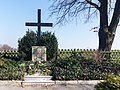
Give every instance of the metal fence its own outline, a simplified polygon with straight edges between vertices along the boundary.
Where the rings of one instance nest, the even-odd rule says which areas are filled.
[[[111,62],[120,63],[120,50],[103,51],[99,52],[97,50],[93,49],[59,49],[57,54],[56,59],[61,59],[65,60],[63,59],[74,57],[76,59],[80,59],[84,60],[82,59],[87,60],[105,60],[107,55],[107,60],[110,60]],[[18,57],[19,55],[19,54],[17,50],[8,50],[4,51],[0,51],[0,56],[2,57],[3,56],[4,57],[11,58],[15,59],[13,58],[20,58]]]
[[[73,57],[77,59],[81,59],[84,60],[82,59],[87,60],[97,60],[95,61],[100,60],[106,60],[106,59],[112,62],[116,63],[120,63],[120,50],[116,50],[106,51],[102,51],[98,52],[97,50],[93,49],[87,50],[89,49],[84,50],[86,49],[59,49],[57,56],[57,59],[62,59],[69,58]]]

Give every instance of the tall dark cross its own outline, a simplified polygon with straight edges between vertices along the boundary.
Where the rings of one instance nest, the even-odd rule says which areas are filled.
[[[41,23],[41,9],[38,9],[38,21],[39,22],[35,23],[30,22],[32,23],[28,22],[24,24],[27,26],[37,26],[38,28],[38,33],[37,31],[38,39],[38,45],[41,45],[41,26],[48,27],[52,27],[53,25],[53,23]]]

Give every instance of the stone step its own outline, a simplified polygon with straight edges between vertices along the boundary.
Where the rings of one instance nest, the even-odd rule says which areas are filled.
[[[29,76],[25,76],[24,79],[26,81],[48,81],[52,79],[52,76],[36,76],[33,75]]]
[[[52,76],[43,76],[33,75],[29,75],[24,77],[24,81],[21,82],[21,86],[28,85],[45,85],[43,84],[48,85],[53,85],[55,82],[51,80],[52,78]]]
[[[41,84],[45,85],[43,84],[50,85],[51,85],[55,83],[55,82],[51,80],[47,81],[39,81],[35,80],[37,81],[33,80],[35,81],[23,81],[22,80],[21,85],[37,85],[35,84],[43,85]]]

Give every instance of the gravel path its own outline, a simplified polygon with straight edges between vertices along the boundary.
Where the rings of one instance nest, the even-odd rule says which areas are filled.
[[[81,84],[70,84],[72,85],[68,84],[56,84],[49,86],[39,86],[41,85],[37,86],[39,85],[34,86],[36,85],[32,86],[26,86],[20,87],[22,86],[18,83],[14,82],[10,83],[12,82],[3,82],[1,83],[0,84],[0,90],[95,90],[94,87],[94,85],[87,84],[89,85]]]

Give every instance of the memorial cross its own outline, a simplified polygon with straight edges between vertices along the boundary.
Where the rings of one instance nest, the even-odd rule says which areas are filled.
[[[38,45],[41,46],[41,26],[50,27],[54,26],[53,25],[53,23],[41,23],[41,9],[38,9],[38,22],[36,23],[31,23],[33,22],[29,23],[31,22],[26,22],[25,25],[28,26],[37,26],[38,28],[37,37],[38,35]]]

